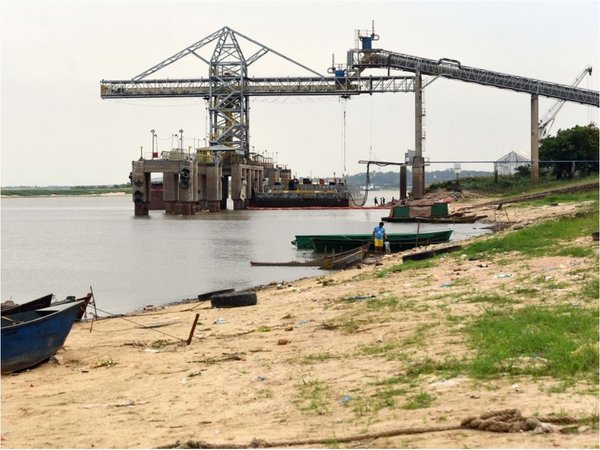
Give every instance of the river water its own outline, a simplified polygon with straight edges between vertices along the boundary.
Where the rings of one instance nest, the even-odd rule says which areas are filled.
[[[298,251],[291,243],[295,234],[369,233],[388,209],[223,211],[218,213],[199,213],[194,216],[167,215],[160,211],[152,211],[149,217],[135,217],[130,196],[93,197],[3,198],[1,202],[1,297],[20,303],[50,293],[61,299],[69,295],[83,296],[92,285],[98,307],[106,313],[127,313],[149,305],[161,305],[210,291],[228,288],[242,289],[272,282],[288,282],[302,277],[323,275],[327,272],[311,267],[253,267],[249,261],[285,261],[310,259],[313,251]],[[478,224],[421,224],[421,231],[453,229],[453,241],[487,232]],[[388,223],[385,228],[389,233],[417,231],[417,224]],[[373,192],[390,200],[394,192]]]

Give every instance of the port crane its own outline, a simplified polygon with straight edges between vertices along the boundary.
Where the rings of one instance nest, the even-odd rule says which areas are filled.
[[[553,125],[556,117],[559,112],[566,102],[567,101],[563,99],[558,99],[548,110],[544,115],[540,121],[539,126],[539,135],[540,139],[544,139],[548,136]],[[587,75],[591,76],[592,72],[592,66],[587,66],[578,76],[572,84],[573,87],[577,87],[585,77]]]
[[[373,42],[379,39],[374,30],[356,33],[358,45],[347,51],[347,63],[345,67],[332,68],[333,76],[327,77],[260,43],[228,27],[224,27],[180,51],[129,80],[102,80],[100,86],[102,99],[121,98],[202,97],[209,101],[209,141],[211,150],[225,155],[233,153],[249,158],[249,96],[332,95],[347,97],[352,95],[397,92],[415,92],[415,155],[412,161],[413,196],[420,199],[424,193],[424,160],[422,153],[423,90],[433,79],[440,77],[531,94],[531,140],[532,182],[539,182],[538,161],[539,142],[538,125],[538,96],[599,107],[599,93],[592,90],[466,66],[454,59],[444,58],[436,60],[373,48]],[[248,70],[249,66],[270,52],[311,73],[311,77],[251,77]],[[190,54],[209,65],[208,78],[168,79],[147,77]],[[257,51],[248,57],[244,57],[239,42],[242,38],[258,47]],[[197,51],[215,41],[217,43],[209,60]],[[364,75],[367,69],[387,69],[388,76]],[[392,70],[412,73],[412,76],[391,75]]]

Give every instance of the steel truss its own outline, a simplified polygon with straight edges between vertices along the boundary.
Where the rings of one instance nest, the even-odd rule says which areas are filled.
[[[101,80],[101,97],[107,99],[116,98],[202,97],[209,101],[210,147],[218,151],[233,151],[248,156],[250,147],[249,140],[249,96],[288,96],[307,95],[311,96],[330,95],[345,96],[389,92],[414,92],[414,77],[404,76],[359,76],[327,77],[252,39],[228,27],[224,27],[129,80]],[[284,77],[250,78],[247,71],[249,66],[268,53],[272,53],[311,73],[312,77]],[[152,74],[188,55],[194,55],[209,66],[209,77],[188,79],[146,79]],[[238,41],[240,37],[258,46],[258,50],[249,57],[244,57]],[[196,52],[203,47],[217,41],[209,61]]]
[[[354,52],[354,67],[362,69],[369,68],[386,68],[397,69],[425,75],[437,76],[489,86],[569,101],[599,107],[599,92],[595,91],[513,75],[465,66],[455,60],[448,59],[432,60],[384,50],[365,50]]]

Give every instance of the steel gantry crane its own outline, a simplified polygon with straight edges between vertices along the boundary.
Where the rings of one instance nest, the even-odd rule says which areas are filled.
[[[134,200],[137,215],[147,214],[150,192],[150,172],[163,172],[165,210],[191,214],[195,204],[214,212],[225,207],[228,189],[228,177],[231,176],[231,191],[235,209],[243,209],[250,193],[262,190],[262,178],[276,169],[250,153],[249,130],[249,97],[254,96],[317,96],[332,95],[346,97],[354,95],[390,92],[410,92],[414,90],[414,76],[362,76],[361,70],[353,71],[348,68],[334,71],[334,76],[325,76],[262,44],[228,27],[224,27],[182,50],[129,80],[101,80],[101,97],[105,99],[116,98],[199,97],[208,100],[209,122],[209,147],[198,150],[198,159],[192,164],[184,160],[183,152],[171,152],[169,158],[183,160],[178,166],[166,161],[134,161],[131,177],[135,185]],[[251,77],[248,69],[255,62],[269,53],[284,59],[309,72],[312,76],[298,77]],[[158,71],[189,55],[193,55],[209,66],[208,77],[184,79],[148,78]],[[242,38],[258,48],[251,56],[244,55],[240,46]],[[198,51],[212,42],[216,42],[210,59],[203,57]]]
[[[558,99],[548,110],[544,115],[540,121],[539,126],[539,136],[541,140],[548,137],[557,115],[566,102],[567,101],[563,99]],[[573,87],[577,87],[585,77],[587,75],[591,76],[592,72],[592,66],[587,66],[578,76],[572,84]]]
[[[361,77],[360,72],[350,73],[345,69],[336,71],[334,76],[326,76],[228,27],[224,27],[129,80],[101,80],[101,95],[102,99],[119,98],[189,97],[203,97],[209,101],[210,147],[217,151],[233,151],[248,157],[250,148],[248,128],[249,118],[248,100],[250,96],[322,96],[326,95],[345,96],[389,92],[410,92],[414,90],[414,76],[375,76]],[[310,77],[250,77],[248,67],[268,53],[276,55],[311,73]],[[180,79],[148,79],[149,76],[188,55],[194,55],[209,66],[208,78]],[[243,55],[239,42],[241,38],[257,46],[258,50],[248,58]],[[210,60],[205,59],[197,51],[215,40],[216,44]]]
[[[446,58],[433,60],[371,47],[380,37],[373,32],[357,32],[357,45],[347,53],[347,65],[333,69],[334,77],[327,77],[256,41],[228,27],[224,27],[129,80],[101,80],[101,98],[201,97],[209,100],[210,150],[223,155],[234,153],[249,158],[248,101],[250,96],[288,96],[309,95],[313,96],[332,95],[347,97],[352,95],[394,92],[415,92],[415,155],[412,161],[413,197],[420,198],[424,195],[424,159],[422,155],[422,119],[423,115],[422,90],[435,78],[440,77],[531,94],[531,153],[533,182],[539,182],[538,156],[539,144],[538,95],[598,107],[600,94],[596,91],[466,66],[455,60]],[[249,66],[268,53],[274,54],[312,73],[311,77],[250,77],[248,70]],[[188,55],[194,56],[209,65],[209,76],[205,78],[177,79],[148,79],[150,75]],[[238,42],[240,37],[256,45],[259,49],[249,57],[244,56]],[[203,58],[197,51],[215,40],[216,45],[210,59]],[[388,69],[388,76],[366,76],[362,73],[368,69]],[[391,69],[412,73],[412,76],[390,76]]]

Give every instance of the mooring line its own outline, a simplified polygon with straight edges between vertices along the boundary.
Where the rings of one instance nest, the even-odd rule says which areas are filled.
[[[139,323],[136,322],[130,319],[129,319],[123,315],[119,315],[97,308],[98,311],[108,314],[112,317],[115,318],[119,318],[132,323],[141,327],[148,330],[157,332],[176,339],[183,342],[187,342],[186,340],[157,329],[153,328],[150,328],[143,324]]]

